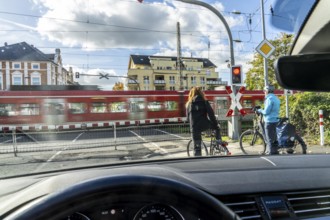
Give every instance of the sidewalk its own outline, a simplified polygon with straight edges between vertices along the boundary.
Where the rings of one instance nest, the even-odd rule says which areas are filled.
[[[310,145],[311,146],[307,145],[307,154],[330,154],[330,146],[311,145]],[[228,140],[228,148],[230,152],[231,150],[232,155],[241,155],[243,154],[240,148],[239,141],[236,141]]]

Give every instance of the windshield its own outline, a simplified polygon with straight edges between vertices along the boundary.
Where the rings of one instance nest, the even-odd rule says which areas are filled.
[[[259,0],[248,1],[140,0],[81,0],[73,1],[33,0],[27,1],[14,0],[7,2],[1,1],[0,17],[2,24],[0,35],[2,42],[0,49],[0,160],[0,177],[22,175],[83,167],[156,160],[203,157],[238,157],[269,154],[299,154],[326,153],[325,143],[330,134],[319,129],[319,119],[328,117],[326,107],[319,109],[330,97],[326,94],[303,93],[285,90],[279,86],[275,78],[273,63],[279,57],[287,54],[295,36],[292,31],[301,24],[305,17],[288,14],[297,7],[286,7],[273,1],[265,1],[261,6]],[[297,9],[306,15],[312,6],[313,0],[302,4],[298,1],[291,1],[293,5],[305,6]],[[291,24],[284,32],[271,25],[271,18],[284,18],[276,24]],[[265,83],[263,59],[268,59],[268,84],[273,85],[264,91]],[[270,100],[274,100],[276,111],[270,114]],[[276,124],[276,129],[267,127],[267,123]],[[268,145],[269,141],[276,144],[275,149]],[[287,17],[298,22],[287,23]],[[270,128],[273,136],[269,140]]]
[[[297,34],[304,22],[313,5],[315,4],[315,0],[303,0],[305,1],[294,0],[288,1],[290,0],[285,0],[281,1],[276,1],[276,2],[272,11],[272,16],[271,21],[274,26],[285,31],[292,32],[296,34]]]

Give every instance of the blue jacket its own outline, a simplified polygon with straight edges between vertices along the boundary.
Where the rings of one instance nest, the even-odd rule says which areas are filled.
[[[264,121],[270,123],[278,122],[279,121],[278,116],[279,118],[280,102],[280,101],[278,97],[272,93],[269,93],[265,98],[265,104],[264,109],[259,109],[258,112],[264,115]]]

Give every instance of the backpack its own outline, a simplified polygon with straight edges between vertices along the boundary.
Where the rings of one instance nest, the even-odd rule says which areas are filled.
[[[279,123],[276,128],[278,142],[279,146],[284,147],[293,147],[294,145],[296,130],[295,126],[289,123],[283,122],[285,123]]]

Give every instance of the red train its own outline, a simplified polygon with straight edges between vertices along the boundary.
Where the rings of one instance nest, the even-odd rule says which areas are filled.
[[[19,126],[36,124],[45,125],[58,125],[80,123],[98,123],[110,121],[123,121],[146,120],[166,118],[176,118],[185,117],[185,103],[187,99],[188,92],[170,91],[105,91],[89,90],[85,91],[81,90],[65,91],[0,91],[0,126],[13,125]],[[230,99],[226,90],[221,90],[217,91],[205,91],[206,96],[219,118],[219,119],[226,120],[225,116],[230,105]],[[263,91],[245,91],[241,101],[243,108],[248,109],[255,105],[259,105],[263,103],[264,95]]]

